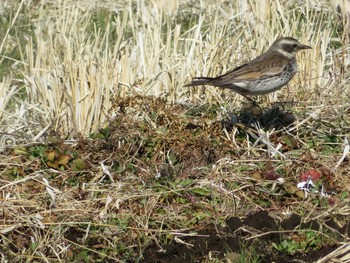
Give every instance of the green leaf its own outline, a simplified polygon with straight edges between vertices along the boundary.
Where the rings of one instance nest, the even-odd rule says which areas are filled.
[[[203,188],[195,188],[191,190],[193,193],[203,196],[206,196],[210,195],[211,191],[207,190],[209,189]]]

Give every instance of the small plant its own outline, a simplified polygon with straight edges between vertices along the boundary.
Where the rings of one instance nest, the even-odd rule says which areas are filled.
[[[292,254],[294,254],[300,247],[296,241],[292,240],[283,240],[281,243],[277,244],[273,242],[272,244],[274,248],[275,248],[279,251],[283,253]]]
[[[322,238],[317,232],[313,231],[309,230],[311,231],[301,232],[292,236],[288,239],[284,239],[281,243],[278,244],[273,242],[272,244],[274,248],[283,253],[286,253],[292,255],[296,253],[298,251],[308,252],[311,248],[318,249],[322,247],[323,242]]]
[[[258,252],[255,250],[254,246],[248,246],[247,244],[243,243],[241,243],[240,246],[240,252],[236,261],[238,263],[257,263],[261,261],[261,259]]]

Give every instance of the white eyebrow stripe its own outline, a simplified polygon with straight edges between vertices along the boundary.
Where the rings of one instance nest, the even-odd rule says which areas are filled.
[[[296,41],[284,39],[280,42],[283,44],[288,44],[289,45],[296,44]]]

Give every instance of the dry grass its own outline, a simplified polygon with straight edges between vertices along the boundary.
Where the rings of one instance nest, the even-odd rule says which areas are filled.
[[[136,97],[118,102],[121,110],[111,126],[93,140],[82,140],[72,145],[66,145],[61,142],[18,149],[3,157],[1,183],[3,218],[1,247],[4,255],[13,261],[34,260],[77,260],[84,258],[91,260],[107,259],[119,261],[141,259],[145,248],[151,244],[156,244],[157,250],[166,250],[166,246],[174,242],[192,243],[189,238],[200,237],[199,231],[209,225],[214,223],[219,231],[226,225],[226,221],[233,216],[244,217],[255,211],[268,210],[273,217],[282,221],[294,214],[301,214],[304,223],[314,219],[322,225],[322,230],[318,230],[324,246],[330,246],[348,240],[346,233],[337,229],[347,223],[349,212],[348,179],[349,167],[343,163],[334,171],[342,153],[342,144],[328,141],[330,135],[326,133],[312,134],[317,121],[308,118],[299,128],[304,134],[299,136],[292,132],[287,136],[280,131],[271,134],[242,127],[235,128],[235,141],[224,135],[221,123],[215,120],[218,109],[189,109],[185,106],[172,107],[154,98]],[[302,191],[295,189],[301,173],[314,168],[321,172],[326,189],[333,193],[330,198],[322,198],[316,193],[304,198]],[[245,241],[271,234],[249,229]],[[140,113],[139,119],[133,119],[128,109]],[[273,155],[273,146],[282,145],[277,152]],[[278,181],[271,179],[276,175],[284,180]],[[329,225],[329,220],[336,220],[336,225]],[[288,145],[286,137],[294,142]],[[294,233],[306,231],[297,228]],[[66,155],[72,160],[65,162]]]
[[[350,100],[350,6],[347,0],[325,1],[231,1],[219,3],[208,1],[104,1],[41,1],[3,1],[0,5],[1,20],[0,45],[0,146],[2,153],[0,164],[0,202],[2,210],[0,232],[0,255],[3,261],[53,262],[106,260],[121,262],[141,260],[147,246],[154,245],[160,252],[173,243],[191,247],[191,237],[200,237],[199,231],[212,224],[220,233],[231,216],[243,217],[254,211],[268,210],[273,217],[282,221],[293,213],[301,215],[303,222],[315,220],[322,225],[318,233],[327,247],[349,241],[349,236],[338,227],[348,223],[349,209],[348,149]],[[215,88],[186,88],[182,86],[195,76],[216,76],[261,54],[278,36],[292,36],[314,48],[298,56],[300,71],[288,86],[273,94],[259,98],[264,112],[256,122],[256,113],[246,109],[239,95]],[[312,169],[320,171],[325,184],[333,194],[329,199],[313,194],[306,198],[295,186],[301,174]],[[204,262],[229,259],[221,254],[211,258],[209,254],[200,258]],[[267,234],[244,229],[247,234],[245,241]],[[267,106],[278,101],[293,101],[277,108]],[[284,178],[284,182],[269,179],[275,175]],[[326,221],[332,219],[338,226],[329,226]],[[273,125],[263,125],[274,119]]]
[[[313,104],[321,98],[323,104],[343,104],[349,95],[346,89],[346,69],[349,65],[348,14],[349,8],[346,1],[336,1],[299,4],[293,1],[240,2],[235,4],[209,5],[204,10],[199,4],[176,1],[171,5],[165,5],[160,1],[141,2],[133,1],[117,4],[102,1],[99,6],[93,5],[88,1],[77,3],[73,1],[41,1],[37,3],[16,6],[19,13],[29,12],[29,18],[37,17],[27,22],[29,27],[34,28],[25,34],[25,41],[16,42],[16,38],[6,33],[1,46],[3,50],[7,45],[18,45],[21,54],[19,63],[23,65],[23,82],[27,95],[23,104],[38,105],[35,115],[42,115],[46,125],[38,123],[39,127],[44,128],[50,122],[50,129],[67,134],[81,133],[86,135],[95,130],[113,115],[111,111],[113,100],[116,96],[130,96],[135,94],[163,96],[172,103],[190,101],[205,102],[234,103],[240,100],[239,96],[230,92],[213,89],[205,91],[198,89],[192,91],[182,87],[192,76],[203,75],[215,76],[262,53],[279,36],[293,36],[315,47],[300,57],[300,72],[289,87],[267,97],[271,101],[290,99]],[[11,25],[22,19],[20,15],[12,18]],[[9,25],[8,32],[15,31]]]

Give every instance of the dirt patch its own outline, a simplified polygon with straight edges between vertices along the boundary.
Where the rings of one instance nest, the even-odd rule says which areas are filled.
[[[201,262],[208,258],[209,254],[213,255],[222,260],[232,259],[236,256],[238,261],[239,254],[246,254],[246,256],[255,257],[261,262],[297,262],[313,262],[325,256],[337,248],[337,244],[325,243],[318,247],[312,247],[312,240],[299,240],[300,243],[305,242],[309,242],[309,248],[305,245],[304,251],[298,252],[297,250],[290,254],[285,251],[280,251],[271,244],[279,244],[284,240],[290,240],[303,237],[298,233],[305,233],[313,230],[318,231],[320,226],[318,222],[314,220],[304,223],[299,215],[293,214],[283,221],[279,222],[269,215],[267,211],[260,211],[250,215],[243,219],[236,217],[232,217],[226,220],[227,226],[219,230],[217,226],[209,225],[204,229],[197,232],[196,236],[192,237],[182,237],[183,244],[174,241],[167,245],[160,247],[153,244],[147,247],[143,253],[144,258],[141,262],[147,263],[154,262]],[[331,219],[327,223],[337,227],[336,231],[344,231],[344,229],[348,229],[350,225],[349,221],[341,228]],[[248,255],[245,253],[254,253],[254,255]]]

